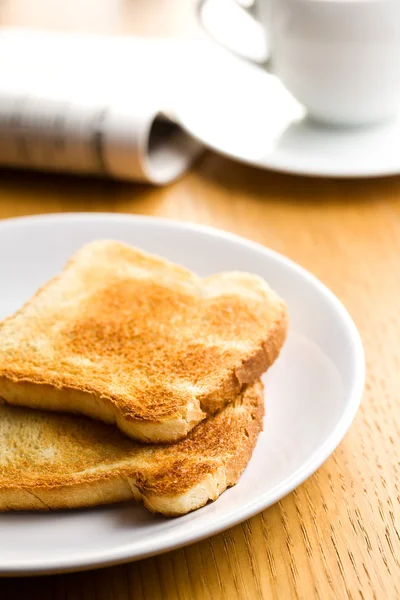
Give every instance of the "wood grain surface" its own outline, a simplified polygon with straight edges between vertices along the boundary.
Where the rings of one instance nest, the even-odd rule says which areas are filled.
[[[331,458],[306,483],[270,509],[225,533],[166,555],[118,567],[69,575],[0,581],[0,598],[32,598],[64,600],[193,599],[197,600],[272,599],[400,599],[400,374],[400,177],[354,181],[300,178],[250,169],[209,153],[182,180],[163,188],[5,171],[0,172],[0,218],[27,214],[68,211],[115,211],[163,216],[213,225],[240,234],[285,254],[313,272],[342,299],[357,323],[365,345],[368,376],[362,407],[349,433]],[[138,34],[201,35],[195,23],[193,2],[186,0],[140,1],[130,0],[69,0],[4,0],[0,6],[0,23],[32,25],[39,27],[121,32]]]

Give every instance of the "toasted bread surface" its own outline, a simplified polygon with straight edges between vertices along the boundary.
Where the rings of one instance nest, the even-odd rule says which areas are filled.
[[[9,403],[41,409],[77,412],[115,424],[130,437],[149,442],[172,441],[184,437],[200,421],[234,399],[244,386],[255,381],[276,359],[286,336],[287,316],[285,304],[261,277],[239,272],[222,273],[203,279],[183,268],[120,243],[111,241],[98,241],[84,246],[72,259],[61,274],[46,284],[14,315],[0,323],[0,395]]]
[[[0,510],[47,510],[63,508],[83,507],[134,499],[142,501],[147,509],[170,516],[184,514],[202,506],[209,500],[214,500],[228,487],[236,483],[250,458],[262,425],[263,408],[263,384],[259,381],[250,386],[233,401],[216,414],[200,423],[185,439],[166,445],[141,444],[127,438],[114,427],[79,416],[0,405]]]

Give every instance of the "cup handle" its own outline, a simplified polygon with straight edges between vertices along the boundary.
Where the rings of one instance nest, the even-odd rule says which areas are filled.
[[[205,31],[219,44],[238,56],[251,62],[266,66],[268,59],[268,45],[264,29],[258,19],[256,0],[201,0],[198,6],[198,20]]]

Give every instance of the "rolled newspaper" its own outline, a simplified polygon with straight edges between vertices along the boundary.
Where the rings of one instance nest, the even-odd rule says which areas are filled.
[[[22,29],[0,29],[0,165],[15,167],[91,174],[163,184],[175,179],[186,170],[203,148],[178,126],[174,119],[174,96],[179,93],[182,46],[185,41],[73,34],[58,34]]]

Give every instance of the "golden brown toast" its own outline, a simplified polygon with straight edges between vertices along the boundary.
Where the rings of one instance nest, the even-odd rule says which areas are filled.
[[[144,445],[128,439],[114,427],[82,417],[0,405],[0,510],[41,510],[90,506],[135,499],[143,502],[148,510],[170,516],[180,515],[203,506],[209,500],[215,500],[227,487],[235,484],[249,461],[259,433],[262,428],[263,402],[263,390],[261,382],[256,382],[218,413],[201,423],[184,439],[168,445]]]
[[[0,324],[0,394],[8,403],[42,409],[80,413],[115,424],[130,437],[149,442],[171,441],[183,438],[198,423],[234,399],[245,385],[256,381],[277,357],[286,336],[287,316],[285,304],[261,277],[239,272],[223,273],[202,279],[186,269],[117,242],[99,241],[84,246],[72,259],[61,274],[42,287],[23,308]]]

